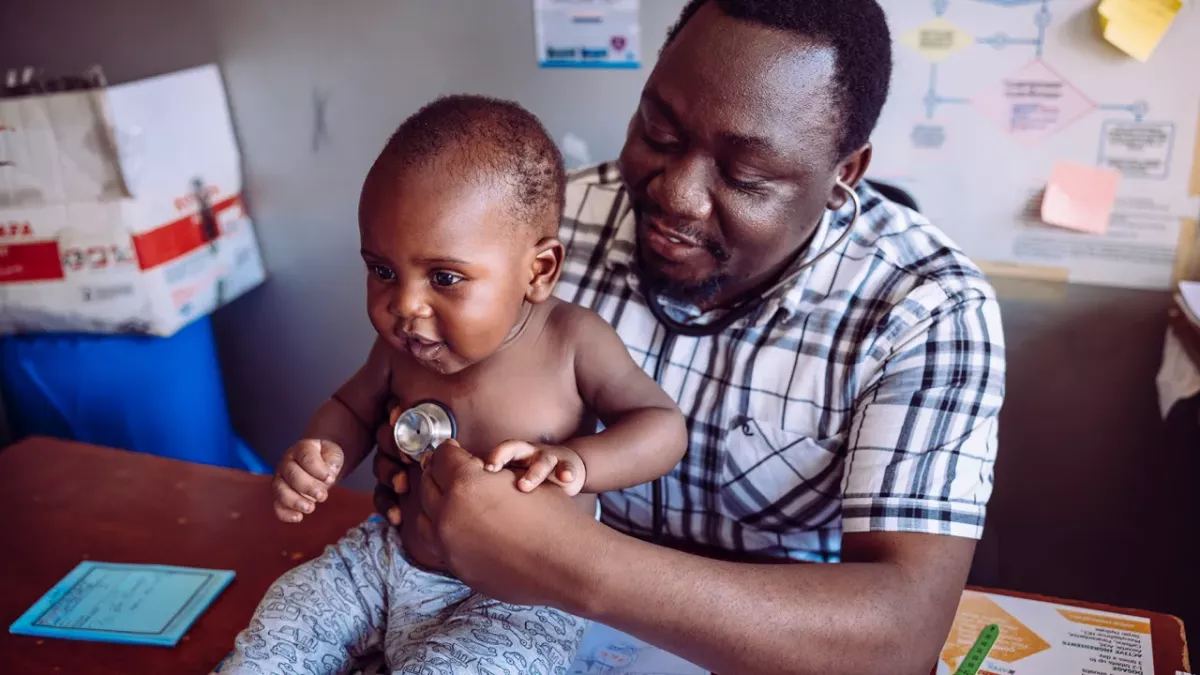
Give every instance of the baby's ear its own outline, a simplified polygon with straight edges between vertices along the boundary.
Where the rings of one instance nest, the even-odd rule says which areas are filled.
[[[565,247],[557,238],[549,237],[541,240],[534,247],[530,269],[531,273],[531,279],[526,292],[526,299],[532,303],[543,303],[552,296],[553,289],[561,274],[565,253]]]

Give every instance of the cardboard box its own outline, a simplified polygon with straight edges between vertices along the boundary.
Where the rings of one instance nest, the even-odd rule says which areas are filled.
[[[219,70],[211,65],[133,83],[94,90],[0,100],[0,332],[62,331],[103,333],[134,332],[167,336],[263,282],[265,275],[251,222],[243,205],[240,160]]]

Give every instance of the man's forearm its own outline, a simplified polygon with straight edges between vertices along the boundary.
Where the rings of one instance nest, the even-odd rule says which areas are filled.
[[[938,572],[926,566],[918,573],[898,561],[823,565],[775,564],[760,565],[719,562],[658,547],[609,531],[588,533],[597,556],[590,568],[591,579],[574,609],[588,617],[632,634],[718,673],[890,674],[927,674],[947,633],[966,574],[960,556],[952,556],[951,570]],[[929,574],[943,573],[943,578],[930,583]]]

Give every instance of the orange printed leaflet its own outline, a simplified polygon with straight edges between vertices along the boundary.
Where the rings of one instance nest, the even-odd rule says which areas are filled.
[[[984,627],[990,624],[999,625],[1000,634],[979,672],[986,673],[1029,675],[1154,675],[1151,645],[1151,625],[1148,619],[1088,609],[1081,609],[1021,598],[967,591],[963,595],[949,636],[943,649],[937,669],[938,675],[950,675],[959,666]]]

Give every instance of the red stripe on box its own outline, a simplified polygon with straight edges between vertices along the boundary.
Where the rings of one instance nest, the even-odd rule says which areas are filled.
[[[141,270],[149,270],[188,254],[210,243],[205,240],[198,212],[133,237],[133,243]],[[235,195],[212,205],[212,210],[219,226],[220,214],[224,211],[240,204],[240,195]]]
[[[65,276],[57,241],[44,241],[0,246],[0,283],[12,283],[63,280]]]

